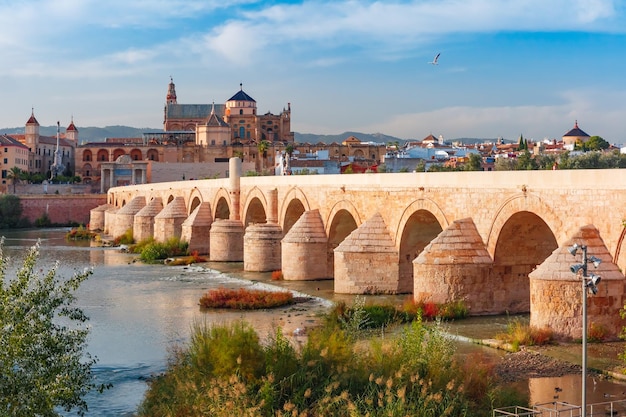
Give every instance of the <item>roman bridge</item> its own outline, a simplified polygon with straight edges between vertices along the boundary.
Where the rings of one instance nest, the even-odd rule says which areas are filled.
[[[189,242],[190,250],[209,255],[211,261],[242,262],[246,271],[281,271],[285,280],[334,279],[334,292],[355,294],[412,293],[416,301],[444,303],[462,300],[473,314],[485,314],[531,312],[531,325],[550,328],[567,337],[581,337],[582,278],[570,272],[570,266],[581,261],[566,250],[574,243],[587,246],[588,254],[603,260],[596,271],[591,264],[588,270],[603,277],[597,295],[589,296],[588,315],[590,322],[614,337],[622,327],[618,311],[624,304],[624,270],[626,259],[622,245],[625,236],[626,202],[626,170],[582,170],[422,173],[242,177],[239,158],[230,159],[230,178],[124,186],[109,189],[106,204],[91,210],[90,226],[114,237],[132,229],[136,241],[151,237],[160,242],[174,236]]]

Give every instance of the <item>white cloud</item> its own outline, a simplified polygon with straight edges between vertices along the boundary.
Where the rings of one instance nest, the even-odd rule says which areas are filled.
[[[269,45],[276,46],[299,43],[309,43],[324,50],[331,50],[340,46],[358,45],[358,50],[376,47],[381,51],[412,49],[439,36],[463,33],[485,33],[501,31],[609,31],[626,30],[625,26],[613,24],[617,13],[612,0],[521,0],[513,2],[506,0],[451,0],[439,1],[417,0],[409,2],[374,2],[346,1],[342,2],[308,1],[301,4],[277,5],[260,10],[245,13],[212,30],[207,36],[216,40],[208,43],[210,49],[233,61],[241,62],[244,55],[249,58]],[[246,43],[250,44],[236,56],[228,49],[228,41],[237,46]]]
[[[515,140],[522,133],[524,137],[539,140],[546,138],[559,138],[574,126],[575,121],[579,122],[579,127],[591,135],[598,135],[613,143],[626,143],[626,135],[623,128],[623,116],[626,112],[626,91],[571,90],[562,93],[563,102],[554,105],[484,107],[459,106],[442,108],[429,111],[391,116],[379,123],[364,125],[357,130],[368,133],[381,132],[403,138],[421,139],[431,133],[437,136],[441,134],[447,138],[469,137],[488,138],[502,137]]]

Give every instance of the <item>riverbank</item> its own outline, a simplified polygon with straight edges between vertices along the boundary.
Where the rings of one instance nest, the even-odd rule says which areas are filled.
[[[498,374],[507,382],[521,381],[530,378],[557,377],[581,373],[582,353],[581,343],[572,342],[568,343],[561,342],[543,346],[523,346],[518,352],[514,352],[510,346],[496,338],[497,334],[505,333],[512,318],[507,316],[479,316],[447,323],[450,334],[466,342],[500,351],[502,355],[492,355],[493,358],[501,358],[493,364]],[[356,296],[350,295],[335,294],[333,280],[309,281],[271,281],[271,273],[253,273],[241,271],[241,265],[234,263],[209,263],[201,265],[227,273],[235,273],[241,277],[259,285],[291,290],[298,296],[312,297],[306,304],[294,306],[293,314],[278,314],[279,322],[286,324],[285,334],[291,334],[295,329],[315,325],[317,317],[329,308],[334,302],[343,301],[349,305],[353,303]],[[587,343],[587,365],[588,373],[600,377],[626,381],[626,363],[618,356],[626,351],[626,342]],[[400,306],[408,295],[363,295],[367,303],[389,303]]]

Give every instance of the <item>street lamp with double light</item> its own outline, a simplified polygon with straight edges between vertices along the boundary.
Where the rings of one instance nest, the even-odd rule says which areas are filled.
[[[571,265],[570,269],[572,273],[581,275],[582,279],[582,381],[581,416],[586,417],[586,410],[587,406],[586,395],[586,380],[587,358],[587,291],[590,291],[594,296],[598,291],[598,285],[601,280],[600,276],[593,274],[588,275],[587,263],[592,263],[596,269],[601,263],[601,259],[594,256],[587,257],[587,245],[578,245],[576,243],[567,250],[575,257],[580,248],[582,252],[582,263]]]

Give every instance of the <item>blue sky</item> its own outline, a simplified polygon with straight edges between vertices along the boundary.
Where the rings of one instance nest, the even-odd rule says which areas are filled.
[[[626,2],[605,0],[461,0],[370,1],[134,0],[0,0],[0,81],[3,103],[0,115],[0,127],[22,127],[33,108],[40,124],[68,126],[72,115],[77,126],[128,125],[138,127],[162,128],[164,102],[170,75],[175,81],[179,103],[224,103],[240,86],[257,101],[258,111],[278,114],[290,101],[292,109],[292,130],[303,133],[380,132],[402,138],[423,138],[431,133],[449,139],[461,137],[508,138],[559,138],[578,121],[580,129],[614,143],[626,143]],[[441,55],[437,66],[428,64],[439,51]]]

